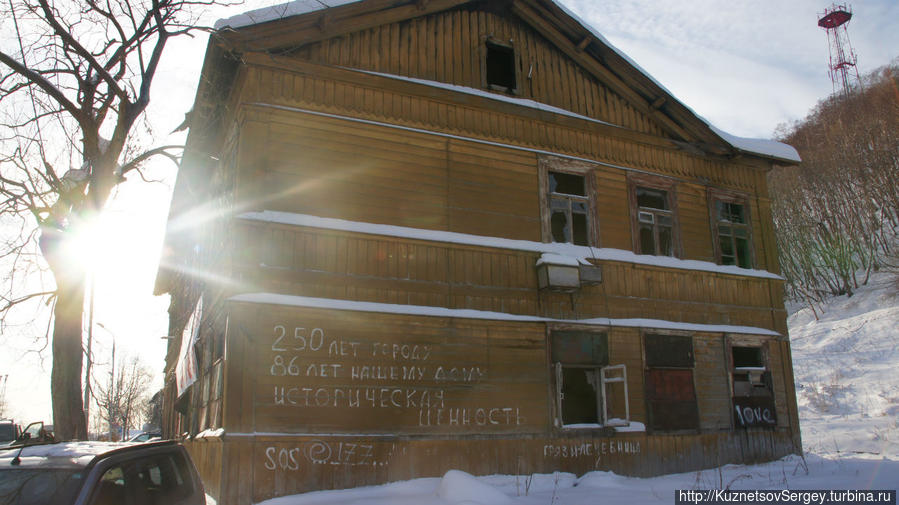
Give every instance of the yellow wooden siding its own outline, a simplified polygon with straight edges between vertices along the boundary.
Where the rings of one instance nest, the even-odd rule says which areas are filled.
[[[244,122],[237,199],[250,208],[268,209],[361,221],[536,241],[541,241],[537,157],[535,152],[288,111],[264,108],[247,111]],[[600,247],[632,249],[630,210],[627,203],[626,170],[596,164],[596,205]],[[684,259],[714,260],[706,187],[695,183],[680,182],[675,193]],[[765,268],[768,230],[761,225],[758,206],[750,205],[758,268]]]
[[[781,281],[695,271],[678,270],[610,261],[597,261],[603,272],[603,282],[596,286],[583,287],[577,295],[537,291],[535,266],[539,253],[418,241],[246,221],[237,225],[235,241],[242,245],[235,257],[235,278],[244,291],[259,290],[306,296],[390,303],[484,310],[570,319],[597,317],[628,318],[648,318],[699,323],[741,325],[774,329],[780,313],[772,312],[770,297]]]
[[[484,40],[488,37],[513,46],[515,50],[518,91],[517,95],[639,131],[660,135],[661,131],[652,121],[629,105],[621,97],[604,86],[527,25],[514,17],[465,8],[368,29],[301,47],[291,52],[291,56],[298,59],[459,85],[479,89],[485,89],[484,67],[485,49]]]
[[[728,161],[723,158],[708,158],[691,155],[660,137],[609,126],[489,99],[346,70],[277,57],[248,55],[250,83],[241,91],[242,103],[262,103],[314,109],[439,131],[584,157],[604,162],[709,182],[717,186],[728,187],[754,193],[759,168],[749,160]]]
[[[694,376],[701,431],[715,431],[730,430],[732,426],[731,416],[732,400],[724,344],[724,338],[719,334],[697,334],[693,336],[694,355],[695,359]]]

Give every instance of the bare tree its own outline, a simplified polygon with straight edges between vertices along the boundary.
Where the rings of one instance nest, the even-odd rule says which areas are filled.
[[[780,137],[797,148],[804,161],[799,167],[784,167],[770,172],[768,181],[772,198],[772,212],[779,249],[779,257],[788,295],[813,307],[830,296],[851,295],[859,286],[865,284],[873,271],[884,268],[894,268],[899,252],[899,184],[899,103],[899,59],[892,64],[864,76],[865,85],[849,95],[835,95],[821,101],[805,119],[783,130]]]
[[[126,438],[131,427],[140,426],[144,417],[144,408],[146,404],[152,375],[138,357],[122,358],[116,363],[113,353],[113,363],[106,386],[98,386],[95,397],[99,412],[99,418],[106,422],[110,432],[110,439],[114,439],[120,429],[122,438]]]
[[[5,38],[0,47],[0,223],[4,230],[15,229],[15,235],[0,242],[0,258],[14,266],[0,291],[0,310],[4,315],[15,306],[40,299],[53,306],[51,390],[54,426],[59,439],[86,438],[81,389],[82,351],[82,314],[84,305],[86,252],[69,247],[80,231],[102,210],[114,187],[130,173],[140,173],[143,162],[158,154],[177,161],[178,146],[162,146],[146,149],[136,133],[138,122],[150,102],[150,89],[169,39],[195,31],[199,7],[213,4],[216,0],[9,0],[0,9],[0,22]],[[40,255],[55,279],[55,287],[23,291],[24,281],[14,273],[33,273],[33,267],[24,266],[21,258]]]

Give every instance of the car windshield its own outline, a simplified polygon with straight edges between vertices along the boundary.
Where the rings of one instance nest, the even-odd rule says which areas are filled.
[[[16,437],[16,431],[13,423],[5,423],[0,425],[0,443],[5,442],[13,441]]]
[[[37,505],[73,502],[81,484],[82,473],[76,469],[37,469],[1,468],[0,473],[0,505]]]

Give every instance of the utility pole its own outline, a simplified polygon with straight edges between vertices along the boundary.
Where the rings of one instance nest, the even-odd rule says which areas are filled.
[[[92,363],[92,332],[94,324],[93,319],[94,313],[95,287],[93,271],[91,271],[89,280],[90,292],[89,310],[87,339],[86,362],[85,370],[83,408],[84,412],[87,437],[90,440],[90,409],[91,387],[90,374]]]
[[[6,401],[6,390],[8,375],[2,375],[0,378],[0,419],[5,415]]]

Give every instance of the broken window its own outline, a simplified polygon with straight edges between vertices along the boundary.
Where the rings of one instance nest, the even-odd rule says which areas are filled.
[[[512,47],[489,40],[486,43],[486,80],[488,88],[509,93],[515,93],[517,89],[516,76],[515,53]]]
[[[632,237],[634,252],[640,254],[667,256],[680,256],[679,234],[675,197],[676,189],[675,181],[669,178],[638,173],[628,173],[628,191],[631,214]]]
[[[573,426],[594,425],[598,426],[627,425],[629,421],[629,407],[627,395],[626,365],[608,366],[608,352],[607,335],[584,331],[553,331],[551,356],[554,368],[556,391],[557,426]]]
[[[763,345],[731,345],[733,401],[735,412],[735,426],[739,428],[758,427],[776,427],[776,414],[773,391],[772,375],[766,364],[765,349]]]
[[[649,426],[654,431],[675,431],[699,428],[698,408],[693,380],[694,360],[692,338],[688,336],[648,334],[644,338],[646,365],[646,391],[649,410],[648,414]]]
[[[552,241],[572,243],[578,245],[590,245],[589,236],[589,200],[585,175],[553,171],[549,171],[547,175],[548,180],[550,227]]]
[[[669,201],[669,192],[664,190],[642,187],[636,188],[638,242],[639,247],[638,254],[669,256],[674,256],[673,230],[674,224],[673,215]]]
[[[713,193],[710,199],[713,203],[711,211],[713,217],[712,221],[714,227],[713,234],[716,238],[715,246],[719,264],[726,265],[734,265],[744,268],[752,268],[751,233],[749,222],[748,209],[745,199],[729,195]]]

